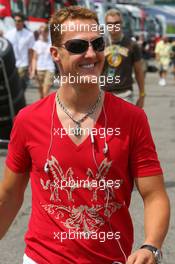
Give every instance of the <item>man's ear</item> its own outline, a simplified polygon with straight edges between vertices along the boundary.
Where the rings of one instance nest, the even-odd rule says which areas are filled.
[[[52,57],[55,62],[59,62],[60,58],[59,51],[58,53],[58,48],[54,46],[51,46],[50,48],[50,52]]]

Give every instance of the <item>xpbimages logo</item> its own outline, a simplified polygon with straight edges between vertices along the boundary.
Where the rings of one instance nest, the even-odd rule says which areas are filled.
[[[110,25],[110,23],[106,25],[107,24],[100,24],[98,25],[97,23],[93,24],[77,24],[70,22],[67,24],[55,24],[53,25],[53,29],[54,31],[58,31],[62,34],[65,32],[98,32],[101,34],[105,34],[108,32],[113,31],[117,32],[120,31],[121,27],[120,23],[113,24],[111,23]]]
[[[93,188],[96,189],[101,190],[105,190],[110,188],[119,189],[123,181],[119,179],[115,179],[115,181],[114,181],[111,179],[106,180],[102,179],[98,180],[98,181],[94,179],[88,180],[90,179],[82,180],[84,179],[80,179],[76,178],[78,179],[59,180],[59,178],[57,182],[57,187],[62,190],[63,190],[66,188],[71,188],[76,189],[78,188],[83,189],[81,188],[92,190]]]
[[[120,77],[119,75],[111,76],[110,75],[108,76],[103,75],[97,76],[93,75],[93,76],[80,75],[77,73],[76,75],[72,75],[69,73],[68,75],[58,76],[54,76],[54,84],[58,84],[61,86],[66,83],[73,84],[77,83],[78,84],[87,84],[85,83],[92,84],[98,84],[103,87],[104,86],[107,84],[111,84],[115,83],[116,85],[120,83]]]
[[[118,127],[114,128],[110,127],[106,128],[103,127],[99,128],[94,128],[96,127],[91,128],[85,127],[87,128],[80,128],[81,134],[82,135],[90,135],[97,136],[97,135],[101,138],[105,138],[106,136],[110,136],[114,135],[115,136],[119,136],[121,133],[121,129]],[[53,134],[54,136],[58,136],[62,138],[67,135],[71,136],[75,135],[75,128],[71,127],[70,128],[70,124],[68,128],[54,128],[53,130]]]
[[[120,239],[120,232],[102,232],[104,231],[98,232],[82,232],[70,231],[70,230],[67,232],[53,232],[53,236],[54,240],[58,240],[62,242],[68,239],[71,240],[77,239],[79,240],[83,239],[88,240],[86,239],[98,240],[103,243],[104,242],[108,240],[113,240],[113,239],[117,240]]]

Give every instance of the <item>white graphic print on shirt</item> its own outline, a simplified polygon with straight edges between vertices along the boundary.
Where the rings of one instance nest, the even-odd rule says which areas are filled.
[[[69,187],[65,186],[65,187],[60,186],[60,181],[67,181],[71,180],[74,181],[74,172],[70,166],[64,175],[64,173],[59,163],[55,157],[51,155],[51,159],[48,162],[50,170],[53,176],[53,181],[50,179],[45,182],[41,177],[40,181],[42,188],[46,191],[50,190],[50,200],[53,203],[47,204],[43,204],[41,205],[48,214],[54,215],[54,218],[59,220],[66,228],[76,231],[87,232],[97,232],[101,226],[105,224],[105,217],[110,218],[112,214],[116,212],[116,210],[121,208],[122,204],[116,202],[114,193],[113,188],[106,186],[104,190],[104,204],[93,204],[99,200],[98,192],[100,188],[99,186],[95,187],[91,183],[94,178],[97,181],[101,180],[105,180],[112,163],[112,161],[108,162],[106,158],[102,161],[98,169],[98,172],[94,175],[90,168],[87,169],[86,174],[87,176],[85,180],[88,183],[84,185],[84,189],[89,190],[92,194],[91,200],[92,202],[92,206],[90,207],[87,205],[81,205],[75,208],[75,202],[73,194],[74,192],[79,186],[75,184]],[[62,191],[65,193],[69,202],[73,204],[65,207],[64,202],[61,198]],[[99,212],[103,212],[104,218],[102,216]],[[122,180],[120,180],[120,184],[122,184]],[[58,201],[60,204],[59,206]]]

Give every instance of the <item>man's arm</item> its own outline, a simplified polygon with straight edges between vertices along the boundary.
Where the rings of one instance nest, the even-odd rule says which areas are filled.
[[[138,85],[139,91],[139,97],[136,104],[138,107],[143,108],[144,104],[145,93],[144,84],[144,75],[142,62],[141,60],[134,62],[134,67],[135,77]]]
[[[155,57],[158,62],[160,59],[160,42],[158,42],[155,47],[154,53],[155,51]]]
[[[155,57],[158,62],[159,62],[160,58],[160,57],[159,53],[155,53]]]
[[[36,73],[36,69],[37,61],[38,58],[36,57],[38,57],[36,52],[34,49],[33,52],[31,66],[30,78],[34,78]]]
[[[31,75],[32,69],[32,65],[33,53],[33,49],[29,49],[28,51],[29,63],[29,70],[28,68],[29,72],[29,77]]]
[[[31,75],[32,67],[33,50],[33,45],[34,47],[35,41],[34,35],[35,34],[31,33],[29,38],[28,41],[28,54],[29,66],[28,70],[29,68],[29,76]]]
[[[160,249],[162,245],[164,239],[168,230],[170,214],[170,208],[169,199],[166,192],[162,175],[160,176],[147,177],[137,178],[135,181],[139,192],[142,197],[144,204],[144,225],[145,235],[144,244],[149,244],[156,247]],[[155,263],[153,255],[150,250],[144,249],[140,249],[129,256],[127,264],[132,264],[137,263],[142,264],[146,263],[151,264]]]
[[[27,185],[29,178],[29,174],[15,173],[12,171],[7,167],[5,167],[4,177],[2,181],[0,183],[0,240],[4,236],[11,224],[18,212],[23,202],[24,192]]]

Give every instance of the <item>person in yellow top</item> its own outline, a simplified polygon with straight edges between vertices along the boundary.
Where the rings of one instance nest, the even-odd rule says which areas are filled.
[[[155,49],[156,59],[158,61],[159,65],[159,72],[160,76],[159,85],[161,86],[165,86],[166,84],[166,80],[167,72],[170,62],[171,45],[170,44],[168,41],[168,39],[165,35],[156,45]]]

